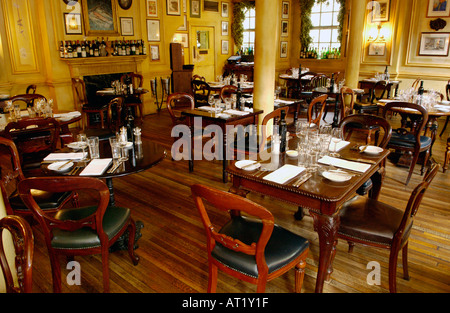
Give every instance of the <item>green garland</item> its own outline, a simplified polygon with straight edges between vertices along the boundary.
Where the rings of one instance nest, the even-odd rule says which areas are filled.
[[[235,44],[238,48],[239,51],[243,42],[243,29],[244,31],[243,23],[245,19],[245,11],[251,8],[255,8],[255,2],[247,0],[233,4],[233,21],[231,25],[231,34],[234,40]]]

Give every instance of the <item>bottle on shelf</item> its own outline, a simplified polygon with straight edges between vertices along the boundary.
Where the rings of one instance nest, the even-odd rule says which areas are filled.
[[[70,41],[68,41],[68,49],[67,47],[68,54],[68,58],[73,58],[73,49]]]
[[[143,55],[146,55],[147,54],[147,50],[146,45],[145,45],[143,40],[141,40],[142,49]]]
[[[78,39],[76,45],[77,57],[80,58],[82,57],[82,47]]]
[[[86,58],[87,56],[86,45],[83,41],[81,48],[81,56],[82,58]]]
[[[60,43],[59,52],[60,50],[60,58],[64,58],[65,57],[64,54],[64,44],[62,40]]]
[[[285,112],[286,111],[282,110],[281,113],[279,124],[280,144],[280,152],[283,153],[287,150],[286,149],[287,141],[286,143],[287,137],[286,139],[287,133],[287,126]]]

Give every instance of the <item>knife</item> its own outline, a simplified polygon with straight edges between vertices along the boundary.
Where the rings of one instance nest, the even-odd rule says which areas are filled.
[[[376,164],[376,162],[372,160],[358,158],[346,157],[342,157],[342,159],[350,161],[354,161],[364,163],[372,164]]]
[[[118,161],[111,169],[109,169],[107,173],[112,173],[116,171],[118,167],[122,164],[122,161]]]
[[[252,166],[255,166],[259,163],[255,161],[256,162],[251,163],[241,167],[240,169],[243,169],[248,168]]]
[[[57,170],[61,170],[63,168],[68,164],[71,162],[72,162],[72,160],[68,160],[68,161],[64,163],[57,168]]]
[[[301,186],[304,183],[310,178],[313,176],[311,175],[313,174],[309,173],[307,174],[301,179],[294,184],[292,185],[297,188]]]

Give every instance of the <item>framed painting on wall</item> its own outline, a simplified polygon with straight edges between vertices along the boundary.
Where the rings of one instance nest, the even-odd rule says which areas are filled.
[[[229,3],[225,2],[221,2],[221,16],[224,17],[228,17],[229,15]]]
[[[224,36],[228,36],[229,33],[228,28],[229,28],[228,25],[229,24],[228,21],[222,21],[221,35]]]
[[[147,20],[147,23],[148,41],[160,41],[160,21],[158,20]]]
[[[428,17],[448,17],[450,13],[450,2],[449,4],[447,0],[428,0],[427,18]]]
[[[121,17],[120,19],[121,31],[121,35],[124,36],[132,36],[134,35],[133,22],[133,18],[131,17]]]
[[[227,55],[229,52],[229,44],[228,40],[222,40],[221,43],[221,54],[223,55]]]
[[[83,13],[83,17],[85,25],[85,31],[87,36],[108,36],[119,35],[117,23],[117,7],[117,1],[111,0],[86,0],[82,1]]]
[[[385,22],[389,21],[390,9],[390,0],[379,0],[377,1],[373,1],[371,2],[372,6],[372,10],[371,19],[372,22]]]
[[[156,0],[147,0],[146,3],[147,18],[148,17],[158,17],[158,1]]]
[[[159,45],[150,45],[150,50],[151,60],[154,61],[160,60],[159,47]]]
[[[287,37],[288,35],[288,21],[282,21],[281,24],[281,36],[283,37]]]
[[[81,34],[82,34],[81,15],[80,13],[64,13],[65,31],[66,35]]]
[[[181,13],[180,0],[166,0],[167,6],[167,15],[181,15]]]
[[[200,0],[190,0],[190,17],[199,18],[201,17],[201,5]]]
[[[204,11],[219,12],[219,3],[218,1],[204,0]]]
[[[450,33],[435,33],[425,32],[421,34],[419,53],[420,56],[444,56],[444,57],[448,56],[449,50],[449,45]]]
[[[188,38],[188,34],[186,33],[175,33],[173,37],[172,42],[182,43],[180,44],[182,44],[184,48],[188,48],[189,46]]]
[[[282,41],[280,45],[280,58],[287,58],[287,52],[288,42],[284,41]]]
[[[369,44],[368,55],[373,56],[384,56],[385,54],[386,47],[386,43],[382,42],[373,42]]]
[[[287,1],[283,1],[282,4],[282,18],[284,19],[288,19],[289,17],[289,2]]]

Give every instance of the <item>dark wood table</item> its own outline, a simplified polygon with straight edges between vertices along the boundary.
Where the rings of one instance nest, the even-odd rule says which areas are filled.
[[[384,176],[385,161],[390,151],[385,149],[381,154],[373,156],[359,153],[351,144],[339,152],[344,159],[360,159],[366,162],[371,162],[370,167],[366,172],[352,177],[349,181],[342,183],[333,182],[326,179],[318,172],[314,173],[311,178],[296,189],[289,180],[286,184],[278,184],[262,179],[267,173],[260,175],[255,175],[255,171],[251,172],[237,168],[234,161],[226,170],[232,177],[232,184],[230,192],[244,196],[249,192],[256,192],[260,194],[270,196],[308,209],[314,220],[314,229],[318,232],[320,249],[318,271],[315,292],[322,292],[324,281],[329,278],[332,272],[331,256],[334,252],[340,220],[338,212],[342,204],[353,196],[358,188],[371,177],[373,184],[372,198],[378,199]],[[278,161],[279,167],[285,164],[297,165],[297,160],[280,153]],[[289,141],[290,148],[296,147],[296,139]]]
[[[195,123],[195,118],[201,118],[201,127],[205,127],[209,125],[215,125],[219,126],[222,132],[222,153],[218,155],[222,157],[223,165],[223,182],[227,182],[226,168],[228,164],[227,155],[228,144],[227,143],[227,127],[239,125],[245,126],[250,125],[258,125],[258,116],[263,113],[263,110],[255,110],[252,112],[245,115],[232,115],[228,118],[223,118],[220,114],[212,113],[204,110],[196,109],[190,109],[186,110],[183,110],[181,114],[189,118],[189,124],[191,128],[191,134],[196,134]],[[194,149],[191,148],[194,146],[194,136],[191,136],[189,151],[189,169],[192,173],[194,166]]]
[[[252,93],[253,93],[254,86],[253,82],[241,82],[240,85],[242,93],[247,93],[245,94]],[[225,84],[224,83],[216,82],[208,82],[208,84],[210,87],[211,92],[218,93],[220,93],[221,88],[225,86]]]

